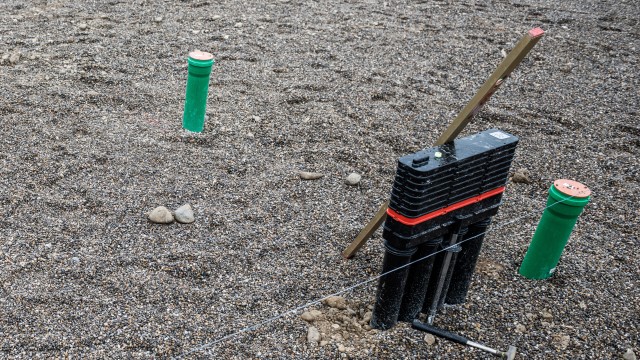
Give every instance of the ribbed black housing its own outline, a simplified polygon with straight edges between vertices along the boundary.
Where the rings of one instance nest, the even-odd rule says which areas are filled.
[[[400,158],[392,191],[389,208],[406,217],[415,218],[505,185],[507,180],[511,162],[513,158],[518,138],[497,129],[491,129],[474,135],[458,139],[453,142],[423,150]],[[438,158],[435,153],[441,153]]]
[[[495,215],[498,211],[501,204],[502,194],[496,195],[424,222],[414,226],[410,226],[403,224],[389,216],[386,219],[383,228],[383,238],[392,246],[398,249],[409,249],[420,245],[438,241],[439,237],[451,231],[451,228],[458,222],[464,227]]]

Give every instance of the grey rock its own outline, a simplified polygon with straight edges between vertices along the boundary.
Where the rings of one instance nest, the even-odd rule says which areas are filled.
[[[434,336],[435,335],[430,334],[426,334],[424,337],[424,341],[429,345],[431,345],[435,344],[436,340]]]
[[[569,335],[561,334],[554,334],[552,338],[553,345],[558,349],[561,350],[566,350],[570,344],[570,337]]]
[[[159,206],[152,210],[148,215],[148,218],[152,223],[167,224],[174,222],[174,218],[170,211],[164,206]]]
[[[357,185],[361,180],[361,175],[356,173],[351,173],[350,176],[349,174],[345,180],[345,183],[352,186]]]
[[[310,327],[309,327],[307,335],[307,341],[310,343],[314,344],[318,343],[321,339],[321,337],[320,333],[317,328],[316,328],[312,326]]]
[[[517,170],[516,170],[511,180],[515,183],[523,183],[528,184],[532,183],[532,181],[529,176],[529,173],[527,169],[522,168]]]
[[[163,21],[163,17],[162,16],[158,16],[154,18],[154,22],[159,23],[161,23]]]
[[[371,321],[372,316],[372,312],[370,311],[369,311],[365,313],[363,317],[363,322],[367,324]]]
[[[334,308],[342,310],[347,308],[346,300],[343,297],[339,296],[331,296],[324,300],[324,304],[332,308]]]
[[[313,322],[315,320],[315,316],[310,312],[304,312],[301,316],[302,319],[308,322]]]
[[[629,347],[623,355],[623,359],[626,360],[635,360],[637,359],[633,349]]]
[[[311,172],[299,171],[299,177],[304,180],[315,180],[323,177],[325,175],[321,173]]]
[[[185,204],[178,208],[174,213],[176,221],[180,222],[181,223],[193,223],[195,220],[194,213],[190,205],[191,204]]]
[[[20,60],[21,59],[21,55],[19,52],[15,52],[11,54],[8,59],[9,63],[13,65],[17,64]]]
[[[587,306],[585,302],[584,301],[580,301],[579,304],[580,309],[585,310],[587,309]]]
[[[78,25],[78,29],[82,30],[86,30],[88,27],[89,26],[85,23],[79,23]]]

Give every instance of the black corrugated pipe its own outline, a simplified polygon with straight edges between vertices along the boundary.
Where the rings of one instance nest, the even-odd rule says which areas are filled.
[[[401,269],[382,276],[379,281],[376,299],[372,314],[370,325],[372,328],[385,330],[394,326],[397,322],[405,286],[410,266],[407,266]],[[386,249],[383,264],[382,275],[409,263],[412,255],[416,252],[417,248],[412,248],[405,250],[401,250],[393,247],[385,240],[385,247]]]
[[[408,322],[412,322],[418,315],[421,311],[434,261],[435,256],[431,256],[421,261],[417,261],[435,252],[439,247],[443,237],[439,237],[424,244],[420,245],[417,251],[410,260],[416,262],[410,266],[409,272],[399,313],[398,320]]]
[[[477,222],[469,226],[469,230],[465,236],[465,239],[471,239],[461,244],[462,248],[461,252],[458,254],[446,298],[445,303],[453,305],[460,304],[465,302],[467,293],[472,279],[483,242],[484,234],[491,222],[491,217],[487,219]]]

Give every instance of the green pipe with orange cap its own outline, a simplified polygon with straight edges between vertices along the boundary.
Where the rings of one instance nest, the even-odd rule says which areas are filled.
[[[561,179],[555,181],[550,189],[546,208],[539,223],[519,270],[520,275],[530,279],[546,279],[554,273],[561,256],[576,223],[577,219],[590,199],[591,192],[589,188],[582,184],[573,180]]]
[[[202,132],[204,127],[210,75],[214,61],[212,54],[196,50],[189,53],[188,60],[188,75],[185,102],[183,120],[183,128],[189,131],[196,132]]]

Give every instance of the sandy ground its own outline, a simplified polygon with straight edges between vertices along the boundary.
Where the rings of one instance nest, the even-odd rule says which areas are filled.
[[[398,157],[431,145],[521,36],[532,27],[541,26],[547,34],[463,135],[496,127],[521,137],[513,169],[527,169],[532,183],[509,183],[502,208],[489,231],[467,303],[440,313],[435,324],[500,349],[516,344],[521,359],[621,359],[628,348],[640,354],[639,224],[640,216],[639,32],[640,6],[636,1],[294,1],[31,1],[3,0],[0,5],[0,358],[237,358],[476,359],[490,356],[440,339],[431,345],[405,323],[385,332],[366,329],[366,317],[375,295],[375,280],[346,293],[344,310],[320,304],[307,308],[320,311],[313,325],[300,318],[301,310],[232,337],[223,337],[378,275],[384,251],[380,232],[349,262],[339,257],[341,252],[389,195]],[[589,185],[594,197],[580,218],[553,279],[530,282],[516,273],[544,206],[548,187],[556,178],[571,178]],[[196,48],[216,55],[204,133],[190,136],[181,129],[187,53]],[[160,204],[174,209],[187,202],[196,210],[195,224],[150,224],[144,214]],[[300,181],[299,169],[324,173],[320,180]],[[310,325],[320,329],[322,344],[308,343],[307,334]],[[347,186],[343,179],[353,171],[363,175],[359,186]]]

